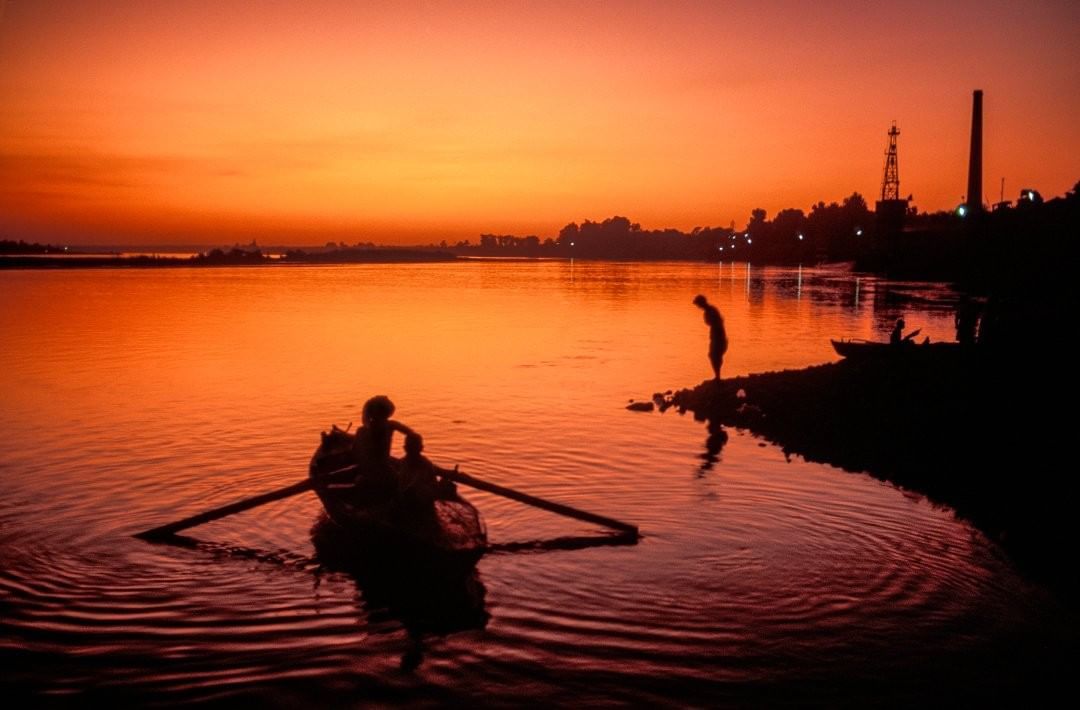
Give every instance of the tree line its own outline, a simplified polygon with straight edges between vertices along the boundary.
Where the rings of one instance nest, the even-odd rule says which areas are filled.
[[[772,262],[838,261],[855,259],[867,248],[874,230],[873,214],[860,194],[854,193],[840,203],[817,202],[808,213],[798,209],[784,209],[770,221],[764,209],[754,209],[746,228],[702,226],[687,232],[671,228],[648,230],[624,216],[615,216],[599,221],[572,222],[563,227],[555,238],[491,234],[481,234],[477,243],[466,240],[450,246],[444,242],[438,246],[459,254],[484,256],[559,257],[638,260],[750,260]]]

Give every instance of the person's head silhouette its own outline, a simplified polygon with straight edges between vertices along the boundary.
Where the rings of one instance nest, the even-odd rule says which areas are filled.
[[[404,443],[404,449],[407,457],[411,458],[415,458],[421,455],[424,447],[423,443],[423,439],[421,435],[414,432],[406,435]]]
[[[362,415],[363,421],[366,426],[376,422],[385,422],[392,416],[396,408],[390,399],[384,395],[379,395],[371,398],[364,404]]]

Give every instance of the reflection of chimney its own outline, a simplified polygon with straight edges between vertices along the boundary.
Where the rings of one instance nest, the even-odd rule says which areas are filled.
[[[966,204],[970,210],[983,210],[982,191],[982,90],[975,90],[973,94],[972,122],[968,182]]]

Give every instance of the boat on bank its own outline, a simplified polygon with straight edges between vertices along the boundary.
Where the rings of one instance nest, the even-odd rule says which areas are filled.
[[[930,358],[953,357],[963,352],[961,344],[952,342],[927,342],[919,343],[907,342],[897,345],[883,342],[863,340],[834,340],[830,341],[834,349],[840,356],[850,360],[889,358]]]
[[[323,504],[329,521],[346,534],[353,552],[371,561],[416,565],[447,571],[465,571],[471,569],[487,549],[486,527],[478,510],[447,479],[438,487],[432,509],[411,507],[396,496],[380,495],[363,471],[352,463],[352,434],[335,427],[322,435],[322,441],[312,457],[309,474],[315,492]],[[396,468],[402,462],[391,458],[391,466]]]

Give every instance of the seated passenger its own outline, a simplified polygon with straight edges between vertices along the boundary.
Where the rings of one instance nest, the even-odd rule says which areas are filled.
[[[405,437],[405,457],[401,463],[398,479],[398,492],[403,508],[412,513],[419,515],[430,515],[434,513],[434,503],[438,489],[434,464],[422,454],[424,442],[419,434],[412,432]]]
[[[921,331],[919,328],[905,335],[902,333],[905,326],[905,322],[903,318],[899,318],[896,322],[895,326],[890,335],[890,345],[894,346],[909,345],[913,345],[913,340]]]

